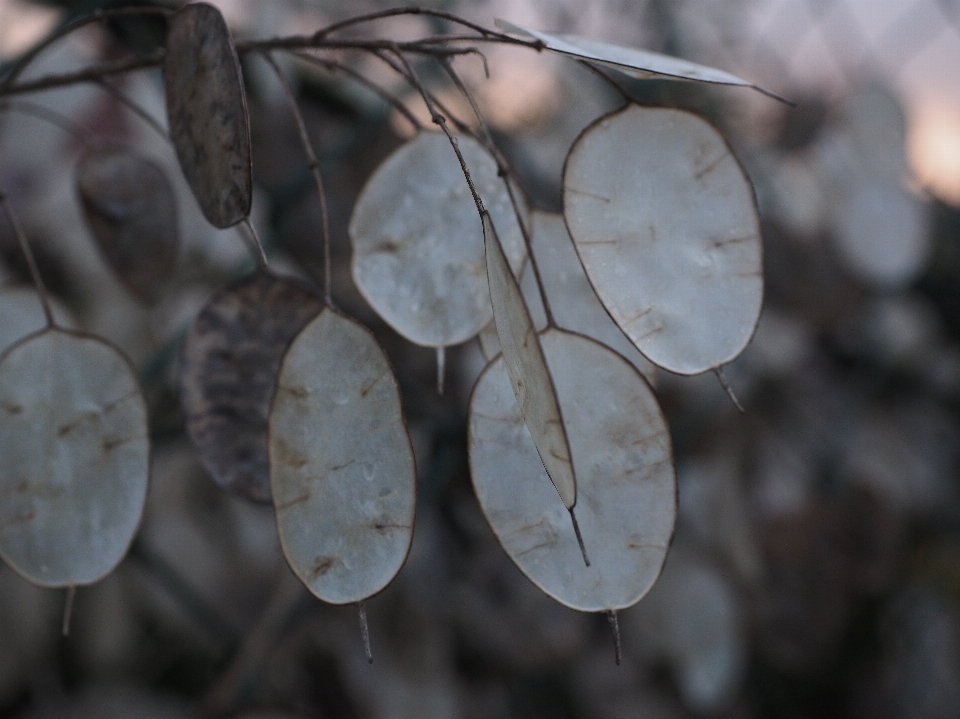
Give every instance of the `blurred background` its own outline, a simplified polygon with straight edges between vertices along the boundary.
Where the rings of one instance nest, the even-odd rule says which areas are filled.
[[[178,354],[185,328],[212,292],[252,268],[239,235],[206,225],[164,141],[108,92],[88,84],[25,98],[99,134],[131,144],[165,168],[177,193],[182,244],[176,277],[154,305],[137,302],[107,269],[84,223],[74,187],[74,167],[84,144],[57,125],[10,107],[0,113],[0,186],[18,210],[65,322],[106,336],[133,358],[150,403],[154,447],[152,484],[144,521],[129,556],[109,578],[77,594],[71,635],[59,636],[64,592],[36,589],[0,564],[0,717],[153,717],[496,718],[860,717],[937,719],[960,714],[960,0],[454,0],[429,4],[491,27],[495,18],[668,52],[734,72],[798,103],[792,109],[750,90],[664,82],[624,82],[645,102],[694,108],[721,126],[756,186],[764,234],[766,298],[754,342],[726,371],[747,412],[740,416],[712,374],[688,379],[660,372],[657,386],[673,435],[679,481],[679,515],[675,539],[660,581],[640,604],[620,614],[625,660],[616,668],[606,619],[567,610],[534,588],[501,550],[473,496],[466,462],[466,411],[469,392],[485,361],[477,341],[448,350],[447,393],[436,396],[434,352],[403,341],[372,312],[351,282],[346,225],[357,194],[376,165],[413,131],[401,114],[347,77],[285,60],[322,165],[331,210],[335,301],[377,333],[398,374],[420,470],[414,550],[392,586],[368,602],[375,664],[366,665],[354,608],[323,606],[294,580],[280,553],[272,510],[221,492],[205,474],[184,433],[178,398]],[[559,211],[561,170],[568,147],[585,125],[623,102],[605,82],[572,61],[522,49],[490,46],[488,80],[477,57],[457,59],[534,205]],[[322,277],[319,210],[292,118],[270,69],[252,59],[244,63],[254,140],[255,219],[276,269],[310,279]],[[336,20],[394,4],[369,0],[216,0],[239,39],[308,32]],[[43,53],[25,79],[154,49],[164,31],[154,22],[127,20],[87,27]],[[12,61],[60,24],[109,3],[0,0],[0,61]],[[0,341],[2,349],[43,322],[11,229],[0,220]],[[119,87],[156,118],[165,118],[159,72],[146,70],[118,80]],[[404,17],[358,28],[353,36],[407,39],[447,30],[442,23]],[[373,59],[344,53],[336,56],[400,96],[416,116],[428,118],[408,89]],[[420,69],[441,97],[465,119],[469,109],[429,62]]]

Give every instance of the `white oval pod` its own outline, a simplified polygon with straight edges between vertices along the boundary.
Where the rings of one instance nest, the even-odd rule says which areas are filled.
[[[400,334],[418,345],[437,347],[458,344],[475,336],[492,318],[484,262],[483,234],[477,219],[477,211],[459,163],[445,134],[423,132],[388,157],[368,180],[354,208],[348,229],[353,247],[352,271],[357,287],[378,314]],[[458,136],[459,146],[477,189],[501,231],[506,254],[513,269],[521,268],[526,252],[522,234],[503,180],[498,176],[495,159],[477,142],[468,136]]]
[[[559,327],[588,336],[618,352],[634,365],[651,383],[655,382],[655,368],[636,348],[611,319],[597,297],[586,276],[566,227],[562,214],[536,210],[532,214],[532,232],[531,243],[554,319]]]
[[[566,55],[579,60],[584,60],[615,69],[637,79],[657,78],[695,81],[718,84],[750,87],[777,99],[782,99],[767,90],[725,71],[663,54],[604,41],[595,40],[574,35],[543,32],[518,25],[496,18],[495,24],[505,31],[534,38],[542,43],[546,49]]]
[[[51,328],[13,345],[0,359],[0,458],[0,557],[29,581],[48,588],[92,584],[107,575],[124,557],[140,522],[146,497],[149,472],[148,411],[133,367],[118,350],[97,337]]]
[[[292,569],[316,597],[334,604],[358,602],[383,589],[399,571],[409,550],[413,529],[416,475],[412,448],[402,415],[398,385],[383,351],[366,327],[327,308],[303,328],[291,344],[282,362],[269,419],[269,461],[272,493],[282,548]]]
[[[520,409],[547,472],[567,509],[571,511],[576,503],[576,482],[566,429],[553,383],[538,336],[518,283],[511,272],[489,214],[484,214],[482,219],[486,248],[486,257],[492,307],[503,360]]]
[[[678,374],[693,375],[718,367],[736,358],[747,345],[758,321],[763,296],[762,251],[759,221],[752,186],[721,134],[704,119],[687,111],[630,105],[598,120],[584,131],[571,148],[564,171],[564,217],[589,280],[613,320],[650,362]]]
[[[578,483],[578,517],[591,557],[591,566],[585,567],[563,507],[541,464],[514,397],[502,358],[491,363],[478,380],[470,403],[469,447],[472,482],[484,513],[504,549],[529,579],[558,602],[582,611],[618,610],[632,605],[646,593],[659,575],[672,535],[676,512],[676,483],[669,432],[654,394],[640,373],[621,356],[589,338],[550,328],[540,336],[567,420]]]

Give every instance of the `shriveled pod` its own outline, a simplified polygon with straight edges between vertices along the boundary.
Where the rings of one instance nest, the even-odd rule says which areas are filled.
[[[28,335],[43,330],[47,324],[42,305],[35,290],[25,286],[0,288],[0,354],[10,346]],[[68,312],[60,303],[50,299],[52,312],[58,326],[71,329],[72,323]]]
[[[359,602],[383,589],[399,571],[409,550],[413,531],[416,474],[412,448],[402,413],[398,385],[386,356],[370,332],[355,321],[327,308],[301,330],[283,358],[269,420],[270,476],[279,535],[283,551],[293,571],[316,597],[334,604]]]
[[[322,300],[305,284],[293,278],[277,276],[267,270],[259,270],[214,294],[191,324],[186,335],[181,368],[181,399],[188,433],[203,464],[218,486],[257,502],[271,502],[267,444],[267,430],[269,410],[283,356],[293,338],[323,307]]]
[[[586,276],[566,227],[562,214],[539,211],[532,212],[532,249],[540,271],[545,291],[554,319],[559,327],[588,336],[620,353],[653,383],[656,369],[636,348],[611,319],[597,297]]]
[[[76,171],[77,190],[87,222],[108,265],[134,295],[146,301],[156,300],[175,268],[179,242],[176,202],[172,187],[161,168],[152,161],[121,148],[105,148],[89,151],[81,158]]]
[[[676,483],[669,432],[654,394],[641,374],[617,353],[586,337],[550,328],[540,335],[567,424],[577,479],[579,520],[592,557],[590,567],[579,561],[579,548],[566,524],[565,509],[542,466],[535,446],[521,414],[502,357],[491,363],[477,381],[469,406],[469,455],[472,480],[481,508],[507,554],[531,581],[557,601],[580,611],[614,611],[631,606],[649,590],[661,571],[673,530],[676,512]]]
[[[187,4],[169,18],[163,69],[167,111],[170,133],[181,168],[206,218],[214,227],[227,228],[249,216],[252,200],[251,138],[245,93],[238,58],[224,18],[217,8],[206,2]]]
[[[521,292],[529,310],[535,328],[538,332],[546,328],[545,311],[541,299],[531,263],[525,263],[520,279]],[[501,352],[495,321],[491,320],[481,331],[478,336],[482,351],[487,360],[491,360]]]
[[[749,87],[780,100],[776,95],[728,72],[659,53],[609,42],[590,39],[574,35],[543,32],[498,19],[495,24],[505,31],[539,40],[546,49],[563,54],[578,60],[583,60],[612,68],[638,79],[658,78],[696,81],[715,84]]]
[[[27,580],[44,587],[70,587],[94,583],[108,574],[123,558],[139,525],[145,503],[149,471],[148,411],[133,366],[120,351],[99,338],[54,327],[30,336],[9,348],[0,358],[0,458],[0,557]]]
[[[717,368],[737,357],[749,342],[759,317],[763,297],[762,252],[759,220],[752,186],[721,134],[700,116],[683,110],[630,106],[600,118],[582,133],[570,150],[564,170],[564,217],[586,273],[603,306],[623,332],[652,363],[673,372],[689,376]]]
[[[577,497],[577,484],[567,432],[556,391],[537,332],[518,283],[509,268],[492,221],[488,214],[482,214],[491,302],[501,349],[501,356],[523,418],[545,469],[570,515],[585,563],[590,565],[574,512]]]
[[[444,134],[423,132],[388,157],[369,179],[355,206],[348,228],[353,247],[352,271],[356,285],[369,303],[390,326],[413,343],[434,348],[462,343],[476,335],[492,318],[484,258],[483,236],[476,209],[457,158]],[[475,185],[501,233],[504,248],[511,267],[518,271],[526,255],[523,237],[503,180],[498,176],[495,159],[472,137],[458,136],[459,146]]]

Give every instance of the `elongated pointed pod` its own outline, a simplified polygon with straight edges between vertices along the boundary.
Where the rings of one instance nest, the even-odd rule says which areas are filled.
[[[476,207],[463,177],[462,170],[444,134],[423,132],[388,157],[367,182],[355,206],[348,229],[353,247],[352,271],[357,287],[378,314],[399,333],[416,344],[433,347],[459,344],[476,335],[492,319],[484,262],[483,235],[476,222]],[[526,254],[524,240],[505,185],[497,173],[496,160],[477,142],[468,136],[458,136],[459,146],[474,182],[502,233],[504,248],[512,268],[520,269]]]
[[[77,191],[83,207],[87,223],[107,264],[130,291],[139,298],[149,302],[157,298],[172,275],[175,266],[179,244],[179,236],[176,203],[172,187],[162,169],[152,161],[121,148],[106,148],[87,152],[78,163],[76,174]]]
[[[270,476],[279,535],[283,551],[294,572],[319,599],[335,604],[356,603],[382,590],[403,566],[412,538],[415,502],[415,468],[412,448],[402,415],[398,385],[384,353],[367,328],[327,307],[297,335],[283,359],[269,420]]]
[[[693,375],[721,366],[741,354],[752,336],[758,320],[763,297],[762,250],[759,221],[752,185],[721,134],[701,117],[687,111],[630,105],[589,125],[572,146],[564,169],[564,216],[586,274],[607,312],[637,348],[653,363],[678,374]]]
[[[497,18],[496,25],[505,31],[533,38],[540,41],[546,49],[566,55],[575,59],[587,61],[617,70],[638,79],[654,78],[684,80],[716,84],[748,87],[779,100],[784,100],[773,93],[728,72],[675,57],[638,48],[566,34],[548,33],[520,26]]]
[[[167,111],[171,137],[181,168],[206,218],[214,227],[223,228],[235,225],[249,215],[252,199],[251,140],[246,100],[238,58],[224,18],[217,8],[206,2],[187,4],[169,18],[163,69]]]
[[[256,502],[267,503],[271,501],[267,443],[268,416],[281,361],[291,341],[323,307],[322,299],[305,284],[293,278],[278,276],[267,270],[258,270],[214,294],[190,325],[185,340],[180,374],[181,400],[187,432],[204,466],[218,486]]]
[[[631,606],[647,592],[660,573],[673,531],[676,512],[676,482],[669,432],[653,391],[638,370],[619,355],[587,337],[550,328],[541,335],[543,349],[549,361],[561,408],[566,419],[577,478],[579,521],[590,542],[591,566],[584,566],[567,517],[542,466],[533,439],[524,422],[502,356],[490,364],[478,380],[469,405],[469,447],[471,478],[482,509],[505,551],[530,580],[555,600],[580,611],[614,611]]]
[[[510,269],[489,214],[484,214],[482,218],[491,301],[504,364],[519,407],[547,472],[566,508],[572,510],[577,501],[577,487],[567,434],[556,393],[539,338],[517,282]]]
[[[120,351],[98,337],[52,328],[30,336],[9,348],[0,358],[0,422],[0,557],[29,581],[45,587],[67,587],[94,583],[108,574],[124,557],[139,525],[145,503],[149,472],[148,411],[133,367]]]

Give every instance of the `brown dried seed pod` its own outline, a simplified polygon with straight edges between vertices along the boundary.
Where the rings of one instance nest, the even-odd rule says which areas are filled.
[[[127,150],[116,148],[96,150],[86,153],[78,164],[76,173],[77,189],[88,224],[107,263],[132,293],[145,301],[154,301],[174,270],[179,242],[175,196],[170,183],[158,165]]]
[[[291,278],[281,278],[266,270],[259,270],[216,293],[207,303],[191,325],[186,336],[181,373],[181,399],[188,433],[205,467],[220,487],[257,502],[269,503],[271,499],[267,452],[267,420],[275,383],[283,355],[291,341],[309,320],[319,313],[323,306],[322,300],[307,285]]]
[[[147,408],[133,367],[120,351],[99,338],[55,328],[30,336],[8,349],[0,359],[0,417],[3,421],[0,447],[0,557],[29,581],[45,587],[66,587],[94,583],[109,573],[122,560],[140,523],[147,492],[149,472],[149,446]]]
[[[171,136],[181,168],[206,218],[217,228],[229,227],[249,216],[252,199],[251,139],[245,94],[238,58],[225,21],[218,9],[206,3],[186,5],[170,18],[164,62],[164,77],[168,118]]]

